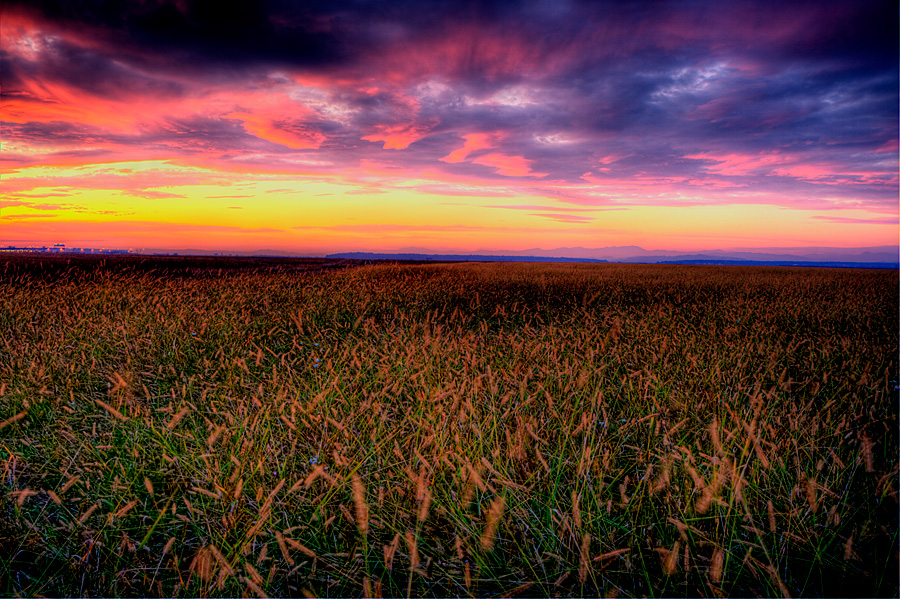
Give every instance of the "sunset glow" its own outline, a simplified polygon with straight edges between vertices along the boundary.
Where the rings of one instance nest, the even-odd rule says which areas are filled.
[[[466,4],[381,2],[263,3],[152,0],[113,10],[85,0],[61,3],[5,1],[2,11],[2,179],[0,183],[0,246],[64,243],[70,246],[314,253],[415,249],[437,252],[630,245],[684,251],[724,248],[857,247],[898,244],[898,76],[896,8],[880,2],[686,3],[503,2]]]

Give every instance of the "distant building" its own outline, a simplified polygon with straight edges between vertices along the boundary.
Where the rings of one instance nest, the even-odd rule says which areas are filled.
[[[133,252],[129,249],[109,249],[87,248],[67,248],[63,242],[50,247],[44,246],[16,247],[14,246],[0,247],[0,253],[68,253],[91,254],[116,255],[126,255]]]

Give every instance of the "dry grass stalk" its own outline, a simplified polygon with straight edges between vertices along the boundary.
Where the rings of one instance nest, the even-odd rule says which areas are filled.
[[[289,546],[294,549],[299,551],[304,554],[314,559],[317,558],[317,554],[313,551],[295,540],[290,538],[284,537],[284,542]]]
[[[196,574],[199,578],[205,582],[209,582],[215,574],[214,565],[214,558],[207,547],[205,546],[200,548],[191,563],[189,569],[191,573]]]
[[[626,548],[624,549],[620,549],[608,552],[599,556],[594,557],[593,561],[597,562],[601,562],[608,561],[628,553],[631,549]]]
[[[418,568],[420,561],[415,534],[411,531],[406,531],[405,538],[410,559],[410,572]]]
[[[668,576],[672,575],[677,571],[680,547],[680,541],[675,541],[672,549],[660,548],[656,548],[656,550],[661,556],[663,572]]]
[[[775,568],[771,565],[767,565],[765,568],[774,582],[776,583],[783,598],[788,599],[792,596]]]
[[[385,566],[386,570],[390,572],[392,570],[392,566],[395,553],[399,548],[401,537],[397,532],[389,545],[385,545],[383,549]]]
[[[337,484],[336,478],[326,472],[325,467],[318,464],[303,482],[303,486],[307,489],[312,485],[315,480],[321,477],[325,479],[333,486]],[[296,483],[290,490],[294,490],[298,488],[299,483]]]
[[[81,476],[74,476],[68,480],[58,492],[58,495],[62,496],[73,486],[80,480]]]
[[[244,563],[244,567],[250,578],[255,584],[259,585],[263,584],[263,578],[252,564],[248,563]]]
[[[571,493],[572,507],[573,522],[574,522],[576,531],[580,531],[582,526],[581,513],[579,503],[579,496],[574,489]]]
[[[291,556],[288,550],[283,533],[275,530],[275,537],[283,558],[289,566],[294,566],[295,562]]]
[[[721,472],[723,468],[717,467],[714,472],[712,482],[708,485],[703,485],[701,491],[702,495],[695,505],[695,509],[698,513],[702,514],[706,512],[714,501],[718,501],[719,492],[725,479]],[[701,478],[701,485],[703,483]]]
[[[583,534],[580,550],[579,569],[579,580],[582,584],[585,582],[590,566],[590,562],[589,557],[591,537],[589,534]]]
[[[134,500],[125,505],[121,508],[115,513],[115,517],[119,517],[123,516],[136,506],[138,502]]]
[[[126,421],[127,417],[117,410],[108,404],[100,400],[95,400],[95,404],[96,403],[108,411],[112,415],[119,420]]]
[[[173,416],[167,424],[166,427],[169,431],[172,431],[189,411],[191,409],[187,406],[185,406],[177,413]]]
[[[874,464],[873,448],[874,444],[868,435],[863,435],[861,441],[861,449],[864,461],[866,472],[870,473],[875,471]]]
[[[588,470],[590,466],[591,462],[591,458],[592,448],[590,445],[586,445],[583,449],[581,453],[578,465],[577,474],[578,477],[582,477]]]
[[[491,550],[494,544],[501,517],[505,508],[505,499],[501,497],[493,500],[489,509],[486,515],[486,523],[480,541],[482,549]]]
[[[274,499],[277,494],[284,486],[286,481],[282,478],[273,490],[269,494],[266,499],[259,511],[262,517],[267,517],[271,509]]]
[[[0,430],[14,423],[23,418],[27,415],[27,411],[23,411],[15,415],[0,423]]]
[[[124,379],[118,372],[114,372],[110,377],[108,377],[111,384],[112,385],[109,391],[110,394],[113,394],[121,389],[128,389],[128,383]]]
[[[426,487],[421,489],[420,495],[421,497],[419,507],[417,511],[417,521],[422,522],[426,520],[428,515],[430,506],[432,501],[432,495],[430,490]]]
[[[719,456],[723,456],[727,454],[726,453],[720,439],[719,434],[719,430],[718,419],[715,417],[709,426],[710,435],[713,445],[717,452]]]
[[[259,597],[265,599],[269,597],[262,589],[257,582],[250,578],[246,577],[242,577],[242,581]],[[259,577],[261,583],[261,578],[254,568],[253,572]],[[253,567],[248,564],[244,565],[250,569]]]
[[[852,533],[843,546],[844,548],[844,560],[849,561],[852,559],[860,559],[856,553],[853,548],[853,535]]]
[[[363,537],[367,536],[369,524],[369,507],[365,500],[365,490],[362,482],[358,474],[355,471],[351,476],[351,482],[355,507],[356,519],[357,525]]]
[[[741,423],[746,431],[750,440],[751,440],[755,453],[762,463],[765,468],[770,468],[770,463],[762,447],[761,442],[757,433],[757,422],[755,419],[749,424],[742,420]]]
[[[213,545],[209,545],[208,550],[209,552],[219,565],[220,568],[230,576],[232,576],[236,573],[234,569],[222,553]]]
[[[713,553],[709,569],[709,578],[716,584],[720,584],[722,581],[724,562],[724,553],[718,546]]]
[[[207,445],[210,449],[213,446],[223,432],[227,430],[227,426],[217,426],[212,432],[207,439]]]
[[[678,531],[680,536],[683,541],[687,542],[688,540],[687,531],[689,530],[694,533],[699,535],[699,532],[695,528],[673,518],[669,517],[667,521],[675,526]]]
[[[88,508],[85,512],[76,522],[79,525],[84,523],[93,513],[93,512],[99,508],[99,504],[94,504]]]
[[[505,597],[514,597],[526,591],[530,588],[536,584],[533,582],[528,582],[521,584],[507,592],[502,595]]]
[[[811,512],[815,514],[818,510],[819,504],[817,500],[817,486],[815,478],[809,478],[801,474],[801,484],[805,492],[807,502],[810,507]]]
[[[662,471],[656,479],[651,488],[651,493],[655,494],[664,490],[670,484],[670,464],[666,461],[663,465]]]
[[[221,499],[221,494],[212,492],[206,489],[201,488],[194,486],[196,487],[191,487],[190,491],[195,493],[199,493],[215,499]]]

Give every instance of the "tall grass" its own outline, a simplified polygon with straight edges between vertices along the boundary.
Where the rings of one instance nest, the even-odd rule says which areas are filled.
[[[12,261],[0,274],[0,593],[24,595],[377,595],[898,595],[898,272],[763,268],[533,264],[374,265],[327,273],[200,270],[191,276],[108,269],[62,271],[44,277]]]

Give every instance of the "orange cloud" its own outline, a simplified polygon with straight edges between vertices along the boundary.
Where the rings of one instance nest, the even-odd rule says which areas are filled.
[[[241,120],[245,129],[249,133],[259,138],[292,148],[301,150],[310,149],[318,149],[326,139],[324,135],[301,121],[294,119],[282,119],[274,120],[264,115],[260,115],[242,112],[228,114],[227,117]]]

